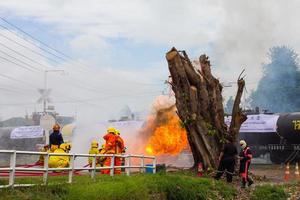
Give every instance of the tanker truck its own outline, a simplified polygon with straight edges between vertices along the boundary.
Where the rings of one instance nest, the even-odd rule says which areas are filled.
[[[277,164],[291,162],[300,162],[300,112],[293,113],[266,114],[247,115],[248,119],[244,122],[240,130],[239,139],[243,139],[247,141],[254,154],[254,158],[264,158],[267,154],[271,162]]]

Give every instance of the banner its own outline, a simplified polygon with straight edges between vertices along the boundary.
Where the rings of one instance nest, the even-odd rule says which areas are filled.
[[[277,125],[277,121],[279,117],[279,115],[275,115],[260,114],[256,115],[247,115],[248,119],[243,123],[240,129],[240,132],[276,132]],[[225,117],[225,122],[229,127],[231,120],[231,116],[227,116],[229,117]]]
[[[43,137],[43,129],[39,126],[25,126],[23,127],[18,127],[13,129],[10,135],[10,138],[13,139],[31,138],[39,138]]]

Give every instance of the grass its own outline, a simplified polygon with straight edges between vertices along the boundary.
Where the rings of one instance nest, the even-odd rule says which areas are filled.
[[[257,186],[251,196],[251,200],[276,200],[286,200],[288,196],[285,192],[283,186],[269,185],[265,185],[261,186]]]
[[[71,185],[67,184],[61,185],[37,186],[28,188],[5,189],[0,191],[1,192],[0,199],[24,200],[35,199],[43,200],[44,199],[59,199],[68,200],[87,199],[91,200],[95,199],[104,200],[117,200],[126,199],[139,200],[162,199],[168,200],[191,199],[218,199],[222,198],[227,199],[233,199],[237,191],[231,186],[223,182],[205,178],[199,178],[183,174],[164,174],[146,175],[120,176],[111,177],[107,176],[99,176],[93,181],[87,176],[78,176],[74,177],[74,184]],[[32,182],[41,181],[38,179],[32,178],[32,179],[19,179],[18,183],[28,183],[28,180]],[[50,182],[58,182],[62,183],[62,179],[67,180],[67,177],[54,177]]]

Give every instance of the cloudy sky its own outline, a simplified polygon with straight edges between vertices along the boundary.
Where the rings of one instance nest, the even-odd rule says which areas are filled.
[[[234,82],[244,67],[247,75],[246,80],[248,93],[255,88],[262,73],[261,63],[268,62],[267,52],[270,47],[277,45],[288,45],[300,53],[300,24],[298,23],[300,2],[296,0],[229,0],[225,1],[219,0],[153,0],[149,1],[145,0],[84,0],[0,0],[0,87],[0,118],[5,119],[12,116],[23,116],[26,112],[39,111],[43,108],[37,101],[39,97],[38,89],[43,88],[45,70],[61,69],[65,72],[47,72],[47,87],[52,89],[51,98],[58,112],[65,115],[77,115],[82,118],[96,118],[100,120],[104,120],[118,116],[119,111],[126,105],[137,111],[143,111],[147,110],[156,96],[167,90],[164,80],[168,77],[167,65],[164,57],[166,52],[173,46],[179,49],[185,49],[191,58],[195,59],[204,52],[210,56],[214,72],[221,82]],[[236,86],[223,89],[225,98],[235,93]],[[27,33],[39,40],[33,40]]]

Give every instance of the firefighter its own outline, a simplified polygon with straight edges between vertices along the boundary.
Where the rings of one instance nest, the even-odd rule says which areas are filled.
[[[232,140],[229,140],[227,144],[225,144],[221,153],[219,157],[219,164],[218,171],[215,177],[216,180],[219,180],[225,171],[226,175],[226,179],[228,183],[232,182],[232,177],[234,172],[235,166],[235,162],[237,154],[238,154],[237,149]]]
[[[50,168],[65,168],[69,166],[70,161],[69,156],[62,156],[64,155],[59,156],[53,155],[55,156],[50,156],[48,165],[49,165]],[[69,143],[62,143],[54,152],[54,153],[67,154],[68,154],[71,149],[71,144]]]
[[[99,157],[99,165],[102,167],[104,164],[105,159],[106,161],[106,157],[102,156],[104,157]],[[105,154],[105,144],[103,144],[99,150],[99,154]]]
[[[103,137],[105,141],[106,141],[104,150],[105,154],[115,154],[116,152],[116,148],[117,136],[115,134],[116,132],[115,128],[111,127],[110,126],[107,130],[107,134]],[[111,165],[111,157],[106,157],[103,163],[103,166],[106,167],[110,167]],[[105,169],[100,172],[103,174],[109,174],[110,170],[109,169]]]
[[[98,142],[95,140],[94,139],[91,143],[91,147],[89,151],[89,153],[90,155],[99,154],[98,146]],[[92,167],[92,164],[93,158],[91,157],[88,158],[89,166]],[[96,157],[96,166],[99,166],[98,157]]]
[[[115,133],[117,138],[116,139],[116,154],[120,154],[125,153],[125,148],[124,141],[121,137],[120,135],[120,131],[118,130],[116,130]],[[120,166],[124,165],[124,159],[120,157],[116,157],[115,160],[115,164],[116,166]],[[121,174],[121,168],[117,168],[115,171],[115,174]]]
[[[64,143],[64,141],[62,135],[60,132],[60,128],[59,124],[55,124],[53,127],[53,132],[50,134],[49,139],[50,145],[49,143],[50,147],[50,151],[53,152],[58,148],[60,147],[58,146]]]
[[[242,188],[245,188],[246,184],[247,182],[249,187],[250,186],[253,184],[253,180],[248,176],[248,172],[252,157],[252,153],[250,149],[245,141],[246,140],[242,140],[241,139],[240,144],[242,150],[239,155],[240,163],[240,170],[239,168],[240,175],[242,179]]]

